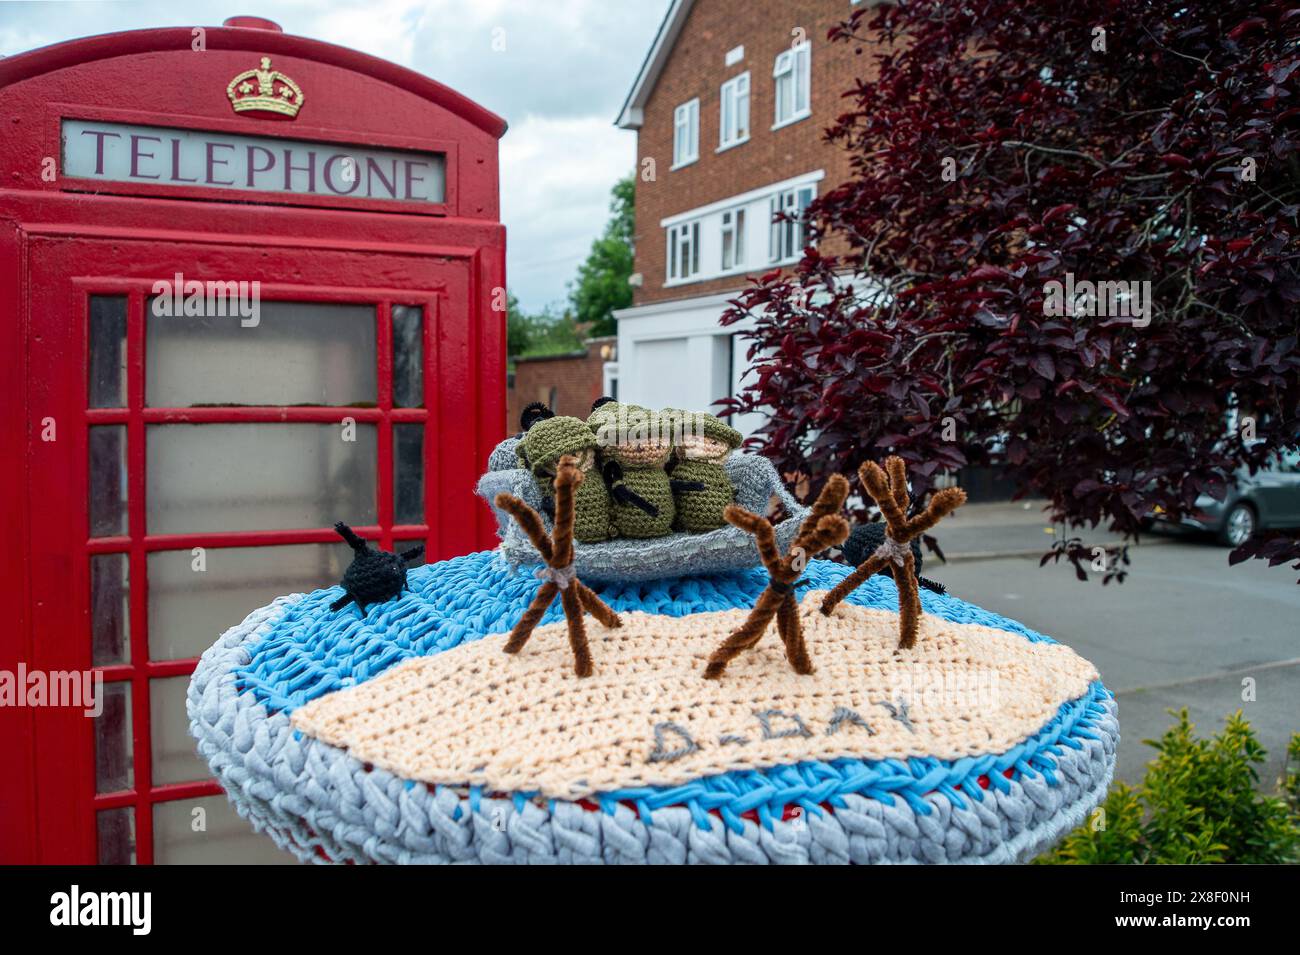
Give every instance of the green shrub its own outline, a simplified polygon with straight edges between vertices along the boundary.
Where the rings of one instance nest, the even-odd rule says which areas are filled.
[[[1300,771],[1292,764],[1300,760],[1300,732],[1292,737],[1279,797],[1257,793],[1258,766],[1267,754],[1240,711],[1228,718],[1221,733],[1210,739],[1196,739],[1185,707],[1160,741],[1143,740],[1159,752],[1148,765],[1144,781],[1136,788],[1120,783],[1111,788],[1099,814],[1066,837],[1059,846],[1035,861],[1054,864],[1286,863],[1300,860]]]
[[[1282,778],[1279,782],[1282,792],[1294,816],[1300,816],[1300,732],[1292,735],[1287,752],[1287,761]]]

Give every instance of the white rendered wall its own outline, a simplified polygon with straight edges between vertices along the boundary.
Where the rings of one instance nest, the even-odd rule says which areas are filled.
[[[744,354],[749,342],[733,337],[750,327],[749,320],[723,328],[718,322],[734,292],[631,308],[614,313],[618,319],[619,399],[654,409],[673,407],[716,412],[715,401],[735,394],[736,379],[746,371]],[[732,424],[747,435],[762,423],[762,415],[748,415]]]

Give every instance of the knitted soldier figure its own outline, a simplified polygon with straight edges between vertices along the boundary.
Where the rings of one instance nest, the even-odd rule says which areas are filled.
[[[530,414],[531,406],[524,411],[521,422],[526,429],[519,447],[521,463],[530,470],[542,495],[544,512],[554,515],[553,483],[561,456],[571,455],[577,459],[577,465],[583,476],[593,478],[579,482],[574,493],[574,539],[582,543],[597,543],[610,538],[611,522],[609,493],[602,480],[595,480],[596,441],[592,430],[579,418],[536,413]]]
[[[611,496],[610,509],[615,532],[620,536],[631,538],[652,538],[666,535],[672,528],[675,512],[672,490],[664,468],[671,454],[671,431],[658,416],[639,406],[622,404],[608,398],[600,398],[593,405],[593,412],[586,422],[596,437],[602,474]]]
[[[667,466],[676,509],[676,528],[694,533],[707,532],[726,525],[724,514],[726,507],[734,502],[734,489],[724,466],[725,459],[743,440],[740,433],[713,415],[669,409],[665,412],[674,420],[674,456]]]

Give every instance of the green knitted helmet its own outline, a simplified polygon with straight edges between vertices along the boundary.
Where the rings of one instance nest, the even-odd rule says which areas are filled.
[[[705,412],[692,412],[674,408],[669,408],[660,413],[672,421],[673,427],[674,441],[679,443],[684,436],[700,435],[723,443],[734,450],[744,441],[741,433],[727,424],[719,418]]]
[[[659,423],[656,416],[648,409],[637,405],[625,404],[614,401],[604,401],[591,414],[587,420],[587,425],[600,446],[606,447],[624,441],[627,437],[641,435],[648,439]]]
[[[741,433],[717,417],[706,413],[696,413],[696,427],[702,426],[704,436],[722,442],[732,449],[738,448],[743,441]]]
[[[579,455],[584,451],[595,448],[595,438],[591,429],[580,419],[567,416],[555,416],[535,422],[522,439],[523,452],[530,468],[536,475],[540,469],[554,470],[562,456],[566,454]]]
[[[682,409],[669,407],[664,409],[659,412],[660,419],[665,423],[669,430],[674,444],[678,442],[683,432],[684,422],[689,420],[690,413]]]

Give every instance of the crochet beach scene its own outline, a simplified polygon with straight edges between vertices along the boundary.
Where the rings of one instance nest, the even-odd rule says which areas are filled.
[[[824,592],[809,592],[800,610],[809,652],[818,663],[807,678],[791,672],[778,646],[760,647],[734,664],[725,680],[701,680],[711,649],[746,620],[742,609],[670,617],[629,611],[618,628],[596,628],[592,635],[597,674],[588,681],[569,672],[565,625],[540,627],[526,653],[503,654],[504,635],[490,636],[447,653],[413,658],[356,687],[332,692],[295,711],[293,727],[405,778],[436,784],[471,784],[495,791],[532,790],[543,796],[570,799],[631,787],[680,785],[702,776],[779,766],[801,760],[975,758],[1003,753],[1042,727],[1068,702],[1085,694],[1098,675],[1093,666],[1059,643],[1034,643],[991,627],[924,617],[916,654],[901,667],[897,657],[897,616],[887,611],[844,605],[828,616],[819,611]]]
[[[477,491],[498,518],[500,547],[408,569],[413,554],[376,551],[339,524],[355,555],[340,588],[284,596],[232,628],[204,655],[190,686],[191,732],[242,815],[303,861],[425,863],[999,863],[1027,861],[1054,844],[1102,800],[1113,777],[1118,733],[1116,704],[1091,663],[1048,637],[957,598],[920,574],[919,538],[965,502],[960,488],[943,488],[914,506],[903,461],[896,457],[826,481],[811,504],[798,503],[768,460],[739,451],[739,435],[719,419],[676,409],[653,411],[601,399],[586,421],[530,405],[520,417],[521,430],[493,450]],[[853,527],[845,514],[853,497],[878,509],[881,520]]]

